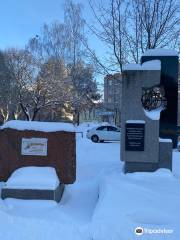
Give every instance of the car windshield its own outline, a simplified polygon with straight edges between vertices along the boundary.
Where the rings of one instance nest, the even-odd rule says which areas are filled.
[[[117,128],[113,126],[109,126],[108,129],[108,131],[114,131],[118,132],[121,131]]]
[[[96,129],[96,130],[105,131],[107,131],[107,126],[101,126]]]

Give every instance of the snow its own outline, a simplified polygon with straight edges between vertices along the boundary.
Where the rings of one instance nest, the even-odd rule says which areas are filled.
[[[19,130],[21,131],[26,130],[42,131],[45,132],[50,132],[63,131],[74,132],[75,130],[74,125],[69,123],[51,122],[46,122],[30,121],[12,120],[7,122],[0,128],[3,129],[9,128]]]
[[[171,139],[167,139],[159,138],[160,143],[161,142],[164,142],[169,143],[167,142],[172,143],[172,140]]]
[[[180,210],[179,206],[180,200],[180,153],[176,151],[173,152],[173,173],[165,169],[161,169],[153,173],[143,173],[123,174],[123,164],[120,160],[120,146],[118,142],[114,143],[93,143],[88,139],[77,136],[77,181],[72,185],[67,185],[61,201],[58,205],[55,201],[45,201],[37,200],[29,201],[10,199],[0,200],[0,239],[7,240],[58,240],[61,238],[65,240],[125,240],[130,239],[135,240],[139,239],[144,240],[158,239],[159,240],[176,240],[180,239],[180,231],[179,227],[180,217]],[[133,230],[137,227],[141,227],[152,230],[157,229],[168,229],[173,230],[173,233],[165,234],[150,234],[146,233],[141,236],[136,236]],[[86,132],[88,128],[95,126],[83,124],[76,128],[76,131],[80,130]]]
[[[146,240],[150,239],[179,239],[180,233],[179,229],[180,211],[179,207],[180,193],[178,186],[180,180],[175,178],[169,170],[161,169],[153,173],[134,173],[125,175],[116,171],[113,172],[105,177],[100,187],[100,197],[93,217],[94,235],[94,239],[104,240],[113,239],[136,239],[136,235],[134,233],[134,229],[137,227],[152,229],[161,229],[165,228],[174,230],[174,235],[154,235],[154,238],[152,235],[144,234],[141,239]]]
[[[141,124],[145,124],[145,121],[141,120],[127,120],[126,123],[133,123],[131,124],[135,123],[139,124],[137,123]]]
[[[155,71],[153,70],[161,70],[161,61],[159,60],[153,60],[145,62],[141,65],[142,64],[127,64],[123,66],[123,71],[130,71],[132,70],[135,71],[133,70],[138,71],[151,70]]]
[[[143,109],[146,116],[151,119],[154,120],[159,120],[160,118],[161,111],[165,110],[162,108],[158,108],[150,111],[146,111],[148,110]]]
[[[153,60],[145,62],[141,65],[142,69],[143,70],[161,70],[161,61],[159,60]]]
[[[56,173],[55,169],[51,167],[36,167],[30,166],[32,167],[23,167],[16,170],[15,170],[9,178],[4,187],[5,188],[24,189],[47,189],[51,190],[52,189],[56,189],[59,184],[59,180]]]
[[[145,56],[178,56],[178,55],[177,51],[170,49],[149,49],[142,55]]]

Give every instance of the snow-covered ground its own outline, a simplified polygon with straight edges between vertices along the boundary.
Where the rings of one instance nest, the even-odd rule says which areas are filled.
[[[52,201],[35,201],[8,199],[4,201],[0,200],[0,240],[57,240],[61,239],[66,240],[132,240],[141,239],[146,240],[153,239],[162,240],[166,239],[171,240],[180,240],[180,152],[173,152],[173,173],[165,169],[161,169],[153,173],[136,173],[124,175],[122,171],[123,165],[120,159],[120,143],[104,143],[96,144],[85,138],[81,138],[79,133],[77,139],[77,181],[72,185],[66,186],[61,202],[58,204]],[[134,230],[137,227],[142,227],[145,231],[149,229],[149,233],[144,234],[140,236],[135,235]],[[155,229],[160,230],[170,230],[167,234],[150,233]],[[80,126],[77,130],[85,132],[87,128],[86,124]]]

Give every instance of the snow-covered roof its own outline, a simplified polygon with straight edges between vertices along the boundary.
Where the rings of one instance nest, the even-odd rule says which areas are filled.
[[[7,122],[0,128],[3,129],[9,128],[18,130],[22,131],[25,130],[30,130],[48,132],[64,131],[71,132],[75,132],[75,128],[74,128],[73,124],[68,123],[56,122],[46,122],[30,121],[12,120]]]
[[[177,51],[170,49],[150,49],[146,51],[143,55],[144,56],[178,56],[178,55]]]
[[[161,61],[159,60],[152,60],[150,61],[145,62],[141,65],[142,64],[127,64],[123,66],[123,71],[137,70],[141,71],[148,70],[161,70]]]

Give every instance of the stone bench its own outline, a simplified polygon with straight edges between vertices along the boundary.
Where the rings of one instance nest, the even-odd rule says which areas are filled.
[[[53,200],[57,202],[57,203],[60,202],[61,199],[63,194],[64,188],[64,184],[59,184],[57,188],[53,190],[43,189],[22,189],[6,188],[2,188],[1,195],[1,197],[3,200],[7,198],[11,198],[27,200]]]

